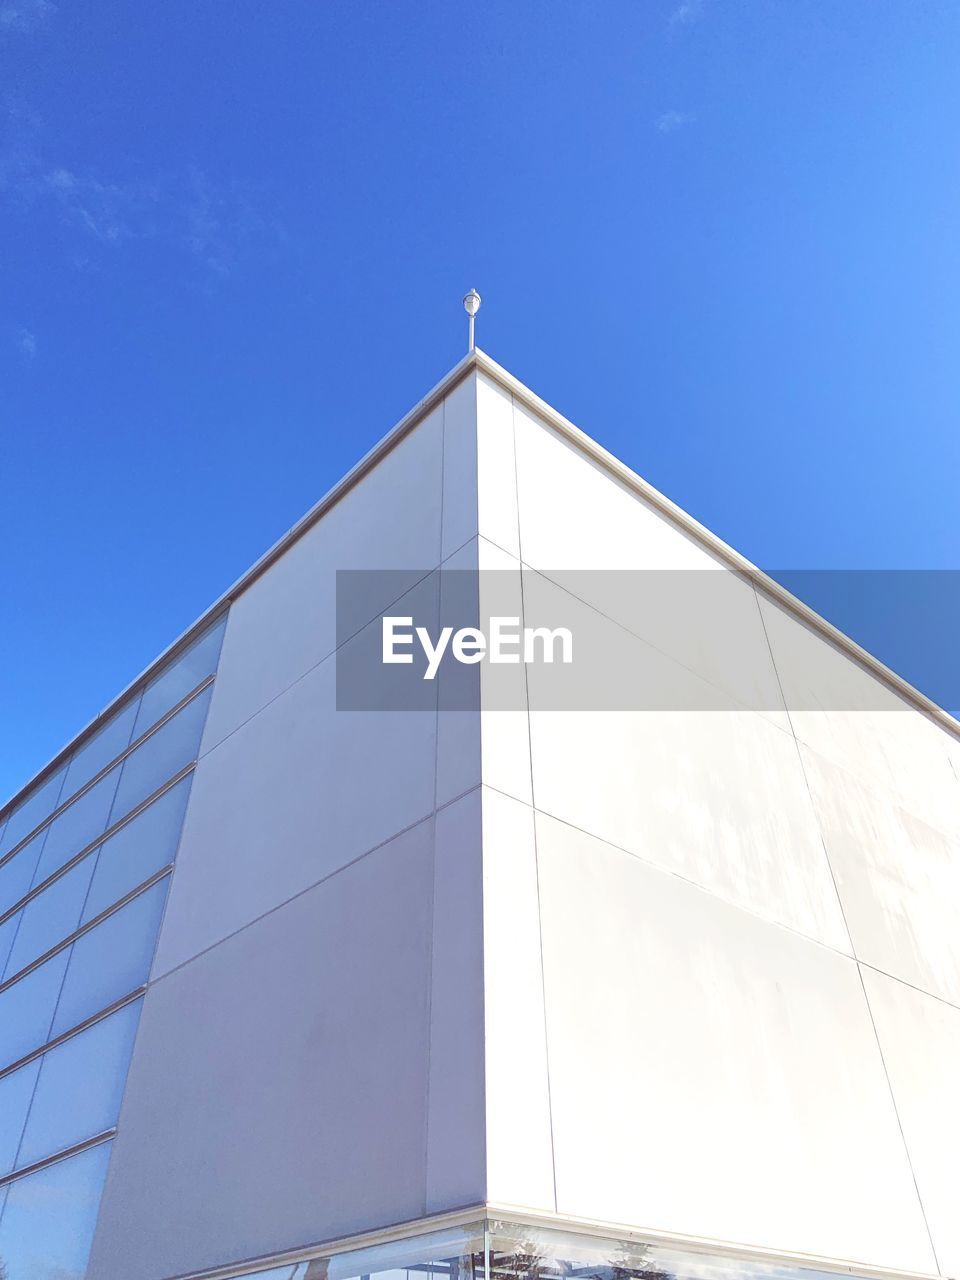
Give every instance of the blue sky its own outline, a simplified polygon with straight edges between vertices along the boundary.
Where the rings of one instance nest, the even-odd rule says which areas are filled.
[[[911,0],[662,0],[496,3],[130,0],[0,0],[0,533],[4,624],[0,632],[0,796],[16,788],[268,546],[462,354],[462,293],[474,284],[484,296],[477,337],[486,350],[665,492],[764,567],[960,567],[960,521],[956,518],[960,388],[960,6]]]

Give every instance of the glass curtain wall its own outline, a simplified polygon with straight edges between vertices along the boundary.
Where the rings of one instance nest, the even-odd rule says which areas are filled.
[[[461,1228],[416,1235],[385,1245],[318,1256],[310,1259],[239,1273],[249,1280],[422,1280],[425,1276],[438,1280],[485,1280],[484,1222],[480,1221]]]
[[[440,1280],[837,1280],[857,1274],[853,1268],[832,1272],[750,1257],[687,1250],[634,1238],[605,1237],[582,1232],[502,1220],[482,1220],[454,1230],[415,1235],[391,1243],[358,1250],[320,1254],[312,1259],[233,1273],[249,1280],[423,1280],[424,1276]]]
[[[226,620],[225,615],[125,702],[55,770],[0,817],[0,1279],[79,1280],[84,1275],[126,1077],[209,702]]]

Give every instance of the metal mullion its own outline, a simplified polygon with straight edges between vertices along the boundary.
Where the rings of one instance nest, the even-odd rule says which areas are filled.
[[[115,757],[65,802],[56,809],[14,847],[6,853],[0,861],[0,868],[42,831],[116,767],[123,764],[129,756],[160,729],[175,715],[210,686],[215,681],[215,673],[211,673],[199,684],[170,709],[159,720]]]
[[[173,871],[173,863],[168,863],[162,868],[92,919],[76,929],[76,930],[15,974],[0,984],[0,995],[80,938],[91,931]]]
[[[143,984],[121,997],[75,1026],[70,1028],[51,1040],[0,1070],[0,1080],[29,1064],[123,1008],[141,998],[146,992],[148,984]]]
[[[33,888],[0,916],[0,924],[5,923],[9,918],[48,888],[100,846],[115,835],[124,827],[195,769],[197,761],[193,760],[185,766],[133,810],[85,846],[66,863],[42,882]]]
[[[112,1127],[43,1159],[26,1166],[0,1178],[0,1189],[3,1189],[22,1179],[46,1168],[111,1140],[116,1134],[116,1125]]]

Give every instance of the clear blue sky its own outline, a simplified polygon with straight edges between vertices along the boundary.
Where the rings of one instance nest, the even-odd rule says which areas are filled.
[[[20,784],[211,601],[457,360],[465,343],[460,296],[473,284],[484,294],[479,344],[605,445],[762,566],[960,567],[956,488],[960,452],[960,7],[952,0],[630,0],[475,3],[254,0],[0,0],[0,553],[4,578],[0,648],[0,798]]]

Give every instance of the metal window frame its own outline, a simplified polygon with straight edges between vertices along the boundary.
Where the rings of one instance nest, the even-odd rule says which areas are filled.
[[[0,924],[6,923],[9,919],[119,832],[165,794],[195,770],[197,761],[191,761],[131,811],[82,848],[45,880],[34,886],[0,915]]]
[[[862,647],[700,523],[549,405],[479,348],[473,348],[335,485],[237,580],[219,598],[0,808],[1,824],[34,787],[48,779],[76,748],[84,744],[130,696],[142,691],[164,665],[179,656],[207,629],[228,613],[232,603],[354,487],[474,370],[486,376],[608,473],[660,512],[669,521],[796,618],[960,741],[960,721]]]
[[[479,1225],[483,1230],[485,1259],[489,1267],[490,1242],[495,1224],[551,1230],[576,1235],[659,1247],[723,1260],[815,1271],[838,1277],[858,1277],[864,1280],[941,1280],[935,1273],[905,1271],[799,1252],[778,1251],[718,1239],[652,1230],[607,1220],[570,1216],[491,1202],[480,1202],[450,1211],[409,1220],[351,1236],[339,1237],[310,1246],[203,1270],[180,1273],[166,1280],[242,1280],[262,1271],[330,1257],[350,1251],[388,1245],[446,1229]]]
[[[97,915],[81,925],[75,930],[14,974],[0,982],[0,996],[66,948],[96,928],[162,880],[171,874],[174,864],[170,861]]]
[[[31,1175],[112,1140],[116,1134],[116,1125],[89,1138],[63,1149],[55,1154],[17,1170],[13,1173],[0,1177],[0,1191]]]
[[[75,1036],[80,1034],[112,1014],[145,995],[149,985],[148,981],[117,998],[102,1009],[90,1015],[86,1019],[64,1031],[5,1067],[0,1072],[0,1080],[14,1073]]]
[[[0,868],[8,862],[39,834],[86,794],[114,769],[126,762],[128,758],[181,711],[215,682],[215,672],[206,677],[138,738],[132,742],[77,791],[55,809],[15,845],[0,858]],[[106,838],[105,834],[86,847],[89,849]],[[52,882],[60,872],[59,868],[43,885]],[[9,909],[0,919],[0,924],[10,913]],[[122,819],[115,826],[122,826]]]

